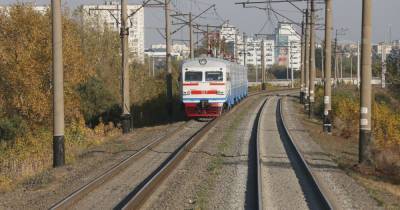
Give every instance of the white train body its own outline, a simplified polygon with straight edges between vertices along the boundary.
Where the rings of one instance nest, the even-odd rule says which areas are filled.
[[[248,90],[247,69],[241,65],[221,59],[204,57],[185,61],[182,65],[181,72],[181,100],[184,105],[186,114],[189,117],[215,117],[220,116],[224,108],[229,108],[233,106],[248,95]]]

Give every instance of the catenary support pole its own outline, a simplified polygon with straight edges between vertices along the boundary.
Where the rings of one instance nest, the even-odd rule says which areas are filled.
[[[361,56],[360,47],[360,43],[358,40],[357,45],[357,86],[358,90],[360,88],[361,80]]]
[[[266,90],[266,86],[265,82],[266,78],[266,67],[265,62],[266,64],[265,58],[266,60],[265,55],[265,43],[264,39],[262,39],[261,44],[261,63],[262,79],[262,90]]]
[[[300,103],[303,104],[304,104],[304,99],[305,77],[304,79],[305,75],[305,29],[304,16],[303,14],[303,19],[301,29],[302,27],[301,45],[301,66],[300,83],[301,87],[300,92]]]
[[[310,26],[310,60],[309,67],[310,71],[309,76],[309,117],[311,118],[313,114],[313,108],[315,100],[315,79],[316,75],[315,62],[315,39],[316,35],[315,30],[315,1],[311,0],[311,5]]]
[[[121,0],[121,29],[120,33],[122,48],[121,46],[122,54],[122,108],[123,110],[121,118],[122,118],[122,127],[123,133],[127,133],[131,131],[132,126],[131,125],[130,103],[129,84],[129,64],[128,55],[129,57],[128,48],[128,42],[129,30],[128,23],[127,4],[127,0]]]
[[[325,69],[324,98],[324,108],[323,131],[327,133],[331,133],[332,123],[332,118],[331,113],[332,109],[331,104],[331,90],[332,86],[331,81],[332,56],[332,43],[333,21],[332,0],[326,0],[325,17],[325,54],[324,61],[325,65]]]
[[[239,54],[238,39],[238,32],[235,32],[235,37],[234,52],[234,59],[237,64],[239,61]]]
[[[62,27],[61,4],[61,0],[51,0],[52,12],[52,44],[53,52],[52,50],[53,58],[53,167],[59,167],[65,165],[65,154],[64,131],[64,109],[63,70],[62,40]]]
[[[372,61],[371,56],[372,52],[371,51],[372,22],[372,0],[362,0],[362,54],[361,61],[362,65],[361,70],[361,75],[360,114],[360,122],[359,145],[359,163],[364,164],[369,164],[371,160],[371,127],[371,114],[372,90],[371,84],[372,74],[371,65]]]
[[[308,2],[310,1],[307,1],[306,21],[306,34],[305,38],[306,42],[305,47],[305,95],[304,102],[305,110],[308,111],[309,109],[309,72],[310,54],[310,29],[309,6]]]
[[[247,37],[245,33],[243,33],[243,50],[244,60],[243,58],[244,62],[244,66],[246,67],[247,63]]]
[[[193,28],[192,13],[189,13],[189,33],[190,49],[190,58],[193,59],[194,57],[194,47],[193,32]]]
[[[387,55],[386,57],[386,42],[385,42],[382,47],[382,52],[381,56],[382,60],[381,61],[382,65],[381,80],[381,86],[382,88],[386,88],[386,74],[387,70],[386,59]]]
[[[172,120],[173,114],[173,97],[172,82],[172,78],[171,49],[172,45],[171,30],[170,6],[170,4],[171,0],[165,0],[165,27],[166,47],[166,78],[167,98],[167,110],[170,122]]]
[[[336,29],[335,39],[334,54],[334,87],[338,86],[337,85],[338,79],[338,58],[337,53],[338,37],[337,39],[338,35],[338,30]]]

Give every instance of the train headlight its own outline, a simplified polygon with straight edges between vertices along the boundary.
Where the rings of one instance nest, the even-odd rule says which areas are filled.
[[[190,95],[190,91],[183,91],[183,95]]]
[[[224,91],[217,91],[217,95],[224,95]]]

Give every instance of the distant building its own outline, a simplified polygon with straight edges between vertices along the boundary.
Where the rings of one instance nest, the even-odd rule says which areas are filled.
[[[279,24],[275,31],[275,41],[276,45],[275,50],[275,62],[280,65],[289,67],[295,70],[300,70],[301,62],[301,38],[299,34],[295,30],[292,24],[288,23],[279,23]]]
[[[121,13],[120,11],[121,7],[119,3],[114,1],[110,1],[102,5],[83,5],[82,7],[84,11],[84,16],[83,18],[85,22],[90,24],[94,27],[108,27],[113,30],[118,32],[120,31]],[[139,5],[128,5],[128,15],[135,13],[134,15],[130,16],[128,23],[129,29],[129,35],[128,39],[129,47],[129,51],[133,54],[133,58],[136,62],[144,63],[144,9]]]
[[[239,63],[243,65],[244,63],[245,52],[246,54],[246,65],[262,66],[261,65],[262,39],[258,38],[249,37],[246,41],[246,47],[245,49],[242,38],[239,42],[239,49],[238,47],[239,53]],[[265,57],[265,61],[266,67],[270,67],[271,66],[275,63],[274,60],[275,54],[274,56],[275,41],[270,39],[265,39],[264,42]]]
[[[39,13],[44,15],[50,8],[51,7],[47,5],[39,6],[34,5],[36,4],[30,3],[24,3],[23,5],[28,7],[32,7],[33,10],[39,12]],[[9,10],[12,6],[0,6],[0,11],[8,12]]]
[[[173,58],[177,59],[178,60],[184,59],[189,57],[190,51],[189,47],[187,45],[183,44],[173,44],[172,47],[172,51],[171,53]],[[145,54],[148,57],[166,58],[166,45],[164,44],[152,44],[150,49],[146,49]]]

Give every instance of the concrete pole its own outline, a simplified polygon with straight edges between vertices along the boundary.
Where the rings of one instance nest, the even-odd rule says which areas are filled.
[[[257,60],[258,56],[257,55],[256,47],[257,46],[253,45],[253,48],[255,56],[255,62],[256,66],[255,64],[256,78],[256,85],[258,82],[258,64]]]
[[[363,0],[362,3],[362,58],[361,62],[362,64],[361,75],[360,114],[360,123],[359,146],[359,163],[364,164],[369,164],[371,160],[371,145],[372,141],[371,136],[371,117],[372,87],[371,88],[372,70],[371,65],[372,61],[371,54],[372,54],[371,49],[372,23],[372,0]]]
[[[193,28],[192,13],[189,13],[189,32],[190,48],[190,58],[193,59],[194,57],[194,47],[193,32]]]
[[[306,21],[306,34],[305,38],[306,42],[305,47],[305,96],[304,100],[305,102],[305,110],[308,111],[309,109],[309,75],[310,51],[310,24],[309,9],[309,5],[307,1]]]
[[[337,38],[338,34],[338,30],[336,29],[335,41],[334,52],[334,66],[335,64],[334,69],[334,87],[336,87],[338,79],[338,65],[337,48],[338,39]]]
[[[238,35],[236,31],[235,35],[235,39],[234,50],[234,59],[237,64],[239,60],[238,51],[239,53],[238,42]]]
[[[360,47],[360,43],[358,40],[357,45],[357,87],[359,90],[360,86],[361,80],[360,78],[361,78],[360,74],[361,76],[361,60]]]
[[[170,120],[172,120],[173,114],[173,105],[172,107],[173,99],[172,81],[172,77],[171,50],[172,45],[171,32],[171,28],[170,7],[170,1],[172,0],[165,0],[165,21],[166,51],[166,78],[167,98],[167,109],[168,115]]]
[[[211,47],[209,35],[209,26],[207,23],[206,30],[207,31],[206,34],[207,50],[207,54],[208,56],[211,55],[210,48],[211,50]]]
[[[247,64],[247,49],[246,51],[247,47],[247,37],[245,33],[243,33],[243,48],[244,60],[244,64],[245,68]]]
[[[129,84],[129,64],[128,55],[129,57],[128,48],[128,42],[129,30],[128,23],[127,4],[127,0],[121,0],[121,29],[120,33],[122,48],[121,46],[122,54],[122,106],[123,112],[121,117],[123,133],[127,133],[131,131],[132,126],[131,125],[130,103]]]
[[[343,54],[342,53],[344,52],[341,52],[340,57],[340,79],[342,83],[343,81]]]
[[[64,85],[63,76],[63,66],[62,43],[62,25],[61,4],[61,0],[51,0],[52,12],[52,44],[53,52],[52,50],[53,58],[53,123],[53,167],[59,167],[65,165],[65,154],[64,131],[64,94],[63,83]]]
[[[322,81],[325,77],[324,73],[325,75],[324,68],[325,70],[324,57],[324,50],[323,52],[324,47],[322,46],[324,45],[322,42],[321,48],[321,52],[320,50],[321,56],[321,77]]]
[[[382,64],[381,81],[382,84],[381,85],[382,88],[386,88],[386,70],[387,72],[386,66],[387,68],[386,63],[386,42],[382,47],[382,62],[381,60]]]
[[[261,46],[261,63],[262,79],[262,89],[263,91],[266,90],[266,83],[265,85],[266,74],[265,55],[265,44],[264,39],[262,39]]]
[[[315,4],[314,0],[311,0],[311,6],[310,35],[310,60],[309,67],[310,71],[309,76],[309,103],[310,101],[309,108],[309,117],[311,118],[313,114],[313,107],[315,100],[315,92],[314,94],[315,88],[315,79],[316,75],[315,62],[315,39],[316,35],[315,30]]]
[[[326,133],[331,133],[332,124],[332,120],[331,111],[332,110],[331,103],[331,90],[332,86],[331,81],[332,56],[332,43],[333,21],[332,0],[326,0],[325,17],[325,54],[324,61],[325,65],[325,69],[324,98],[324,110],[323,131]]]
[[[301,45],[301,70],[300,83],[301,87],[300,92],[300,103],[303,104],[304,104],[304,99],[305,77],[304,79],[305,75],[305,28],[304,17],[303,15],[302,28]]]
[[[352,84],[353,85],[354,85],[353,78],[353,56],[351,53],[350,58],[350,77]]]

